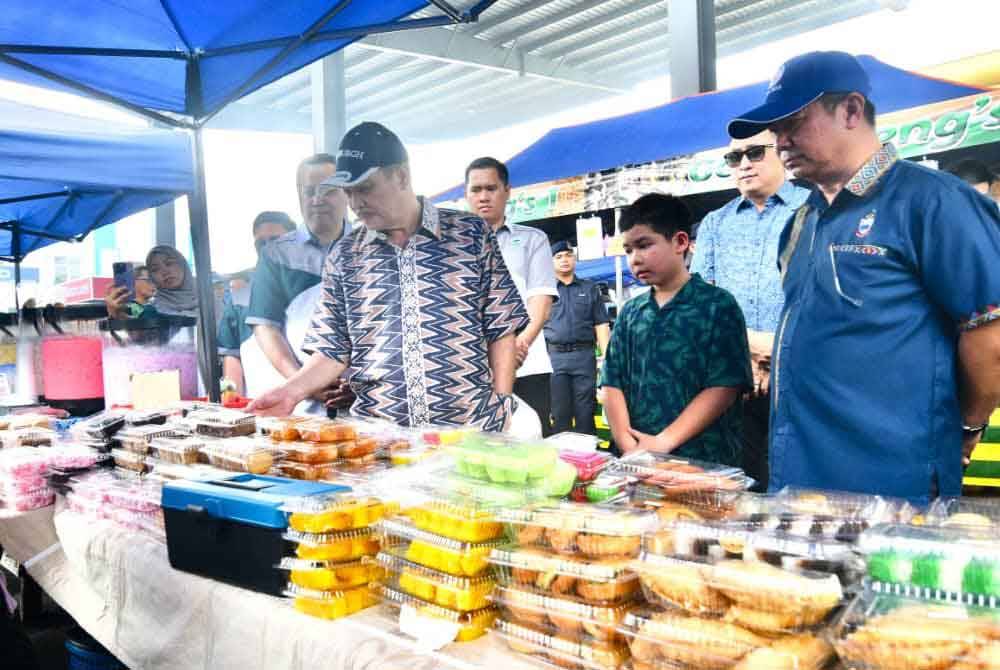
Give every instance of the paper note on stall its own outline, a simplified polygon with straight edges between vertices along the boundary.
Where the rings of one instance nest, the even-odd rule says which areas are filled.
[[[404,604],[400,610],[399,627],[403,633],[414,638],[418,651],[425,653],[436,651],[454,641],[460,630],[460,624],[444,619],[420,614],[416,608],[409,604]]]
[[[136,409],[152,409],[165,406],[180,401],[180,371],[175,369],[155,372],[133,374],[131,380],[131,404]]]

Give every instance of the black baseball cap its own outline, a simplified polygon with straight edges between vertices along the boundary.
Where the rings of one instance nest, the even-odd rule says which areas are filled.
[[[376,122],[363,122],[347,132],[341,140],[336,156],[336,172],[323,182],[323,186],[340,187],[348,187],[357,185],[369,178],[380,168],[408,162],[408,155],[401,141],[391,130]]]
[[[551,244],[551,251],[553,256],[561,252],[566,251],[573,251],[573,248],[569,241],[563,240]]]
[[[771,124],[794,114],[827,93],[861,93],[866,99],[871,97],[871,84],[868,76],[858,60],[852,54],[836,51],[815,51],[792,58],[780,66],[769,85],[764,103],[732,120],[728,125],[728,134],[735,139],[746,139],[766,130]]]

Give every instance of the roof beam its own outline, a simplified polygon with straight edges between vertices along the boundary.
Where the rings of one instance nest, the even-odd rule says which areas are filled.
[[[497,13],[491,12],[491,16],[489,20],[481,20],[476,23],[469,26],[464,32],[471,36],[483,33],[510,20],[524,15],[550,4],[554,0],[533,0],[529,2],[519,5],[504,13]]]
[[[522,41],[518,36],[517,41],[518,46],[527,51],[532,51],[538,49],[546,49],[551,45],[577,36],[586,31],[607,25],[607,32],[621,27],[620,21],[626,17],[656,5],[662,4],[663,17],[667,17],[667,7],[663,0],[635,0],[626,7],[609,14],[603,14],[578,24],[574,24],[558,34],[540,38],[530,41]]]
[[[435,29],[373,35],[357,43],[358,47],[396,53],[407,54],[454,64],[467,65],[485,69],[587,88],[619,93],[625,92],[627,88],[620,79],[610,80],[580,69],[566,66],[559,62],[536,56],[515,48],[502,47],[483,40],[468,36],[455,30]]]

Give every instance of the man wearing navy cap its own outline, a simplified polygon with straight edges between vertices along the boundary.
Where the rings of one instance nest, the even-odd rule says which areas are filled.
[[[770,450],[771,490],[787,485],[840,489],[904,497],[921,503],[936,495],[955,496],[961,492],[962,466],[1000,399],[1000,254],[1000,218],[994,204],[954,177],[899,159],[892,144],[879,145],[868,76],[855,58],[842,52],[812,52],[785,62],[771,83],[765,103],[730,122],[729,134],[738,140],[771,129],[780,158],[795,177],[811,181],[817,189],[791,219],[780,238],[778,260],[786,299],[772,354]]]
[[[364,224],[340,240],[332,249],[325,264],[321,295],[303,349],[312,354],[301,370],[280,387],[259,397],[252,407],[255,412],[284,415],[297,403],[345,375],[357,397],[351,411],[356,414],[387,419],[402,425],[471,425],[490,431],[510,430],[522,436],[540,435],[541,427],[528,405],[518,404],[511,394],[514,379],[516,334],[528,324],[527,312],[506,267],[493,231],[479,216],[438,208],[414,194],[407,152],[397,136],[380,124],[365,122],[348,131],[340,143],[334,175],[322,183],[329,188],[343,188],[353,211]],[[530,416],[534,423],[529,428],[518,416]]]
[[[553,370],[551,385],[553,432],[573,431],[593,435],[597,433],[594,418],[596,407],[596,376],[595,339],[603,356],[606,351],[610,337],[609,318],[599,287],[593,282],[575,276],[576,256],[568,241],[560,241],[551,245],[559,298],[552,308],[550,316],[544,327],[545,338]]]

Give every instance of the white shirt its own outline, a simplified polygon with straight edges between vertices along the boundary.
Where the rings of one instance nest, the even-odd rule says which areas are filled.
[[[549,295],[558,300],[558,293],[550,243],[546,234],[538,229],[506,222],[495,232],[504,261],[526,307],[530,297],[540,295]],[[533,375],[551,373],[552,369],[543,332],[539,332],[529,349],[525,362],[515,371],[518,378]]]

